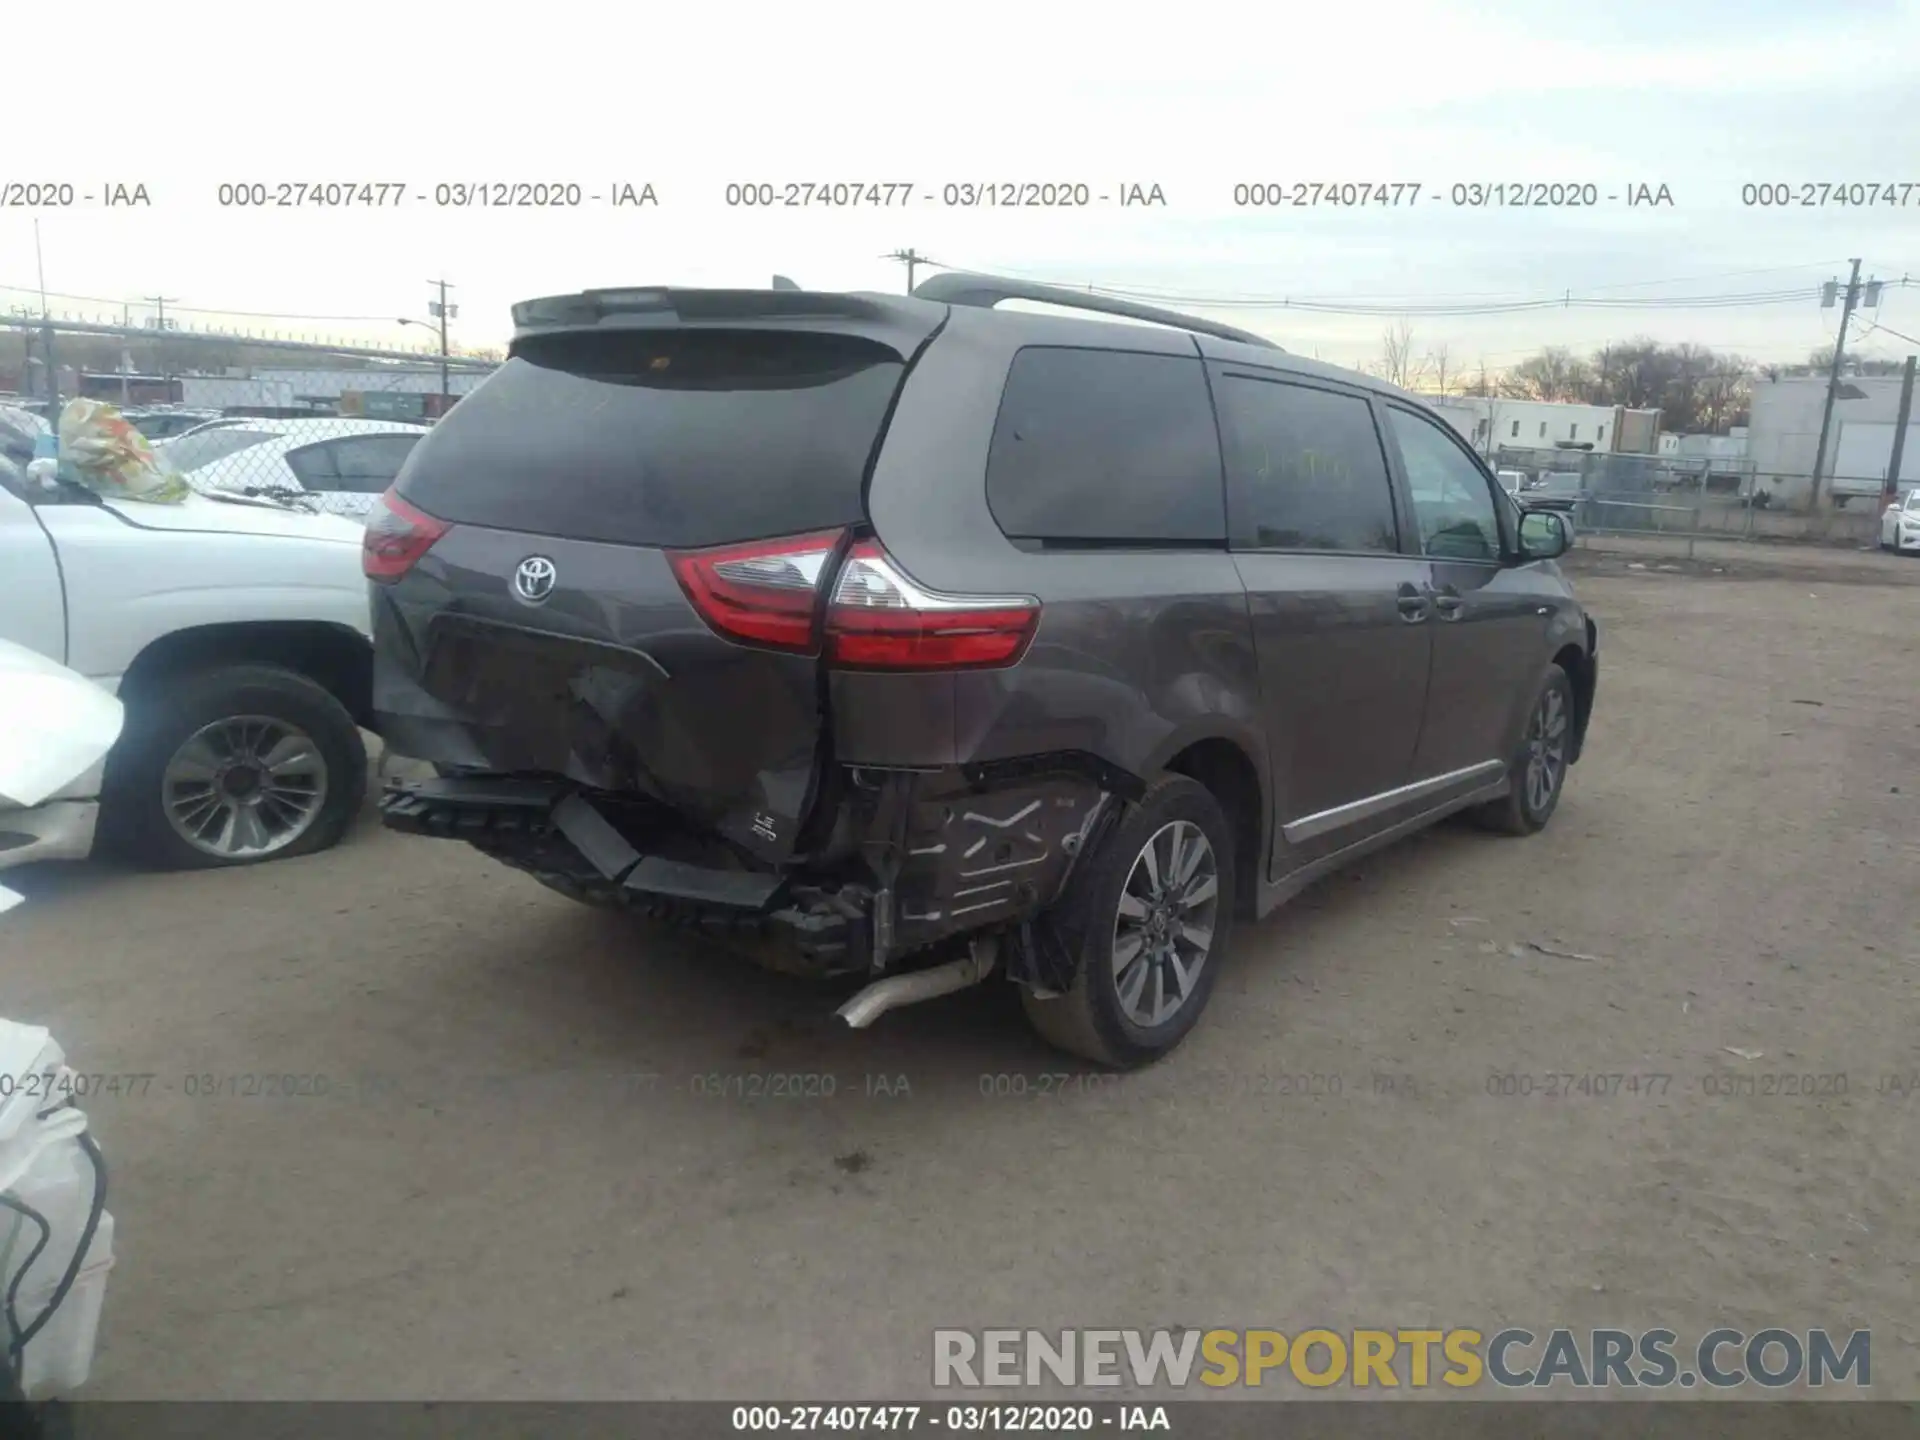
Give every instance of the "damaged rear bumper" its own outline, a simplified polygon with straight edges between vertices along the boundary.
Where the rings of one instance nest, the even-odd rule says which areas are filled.
[[[708,838],[692,836],[671,813],[630,798],[589,791],[557,777],[473,775],[391,784],[381,802],[383,822],[399,832],[462,840],[583,900],[640,911],[740,937],[774,941],[779,949],[762,955],[774,967],[824,975],[885,973],[902,959],[953,936],[1026,922],[1056,898],[1096,828],[1137,782],[1076,756],[1004,769],[847,770],[835,788],[834,813],[818,851],[776,871]]]

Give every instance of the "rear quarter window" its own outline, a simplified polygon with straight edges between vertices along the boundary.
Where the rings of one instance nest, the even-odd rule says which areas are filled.
[[[176,469],[184,473],[191,473],[265,442],[275,437],[266,432],[234,428],[220,428],[182,436],[168,441],[163,453]]]
[[[1221,544],[1225,538],[1225,506],[1219,442],[1201,362],[1195,358],[1100,349],[1028,347],[1017,352],[1010,369],[990,447],[987,475],[988,503],[1001,530],[1011,538],[1077,544]]]
[[[849,525],[862,518],[864,476],[905,368],[897,353],[873,341],[839,334],[692,330],[653,332],[613,330],[536,337],[520,343],[507,363],[468,395],[420,441],[399,482],[402,495],[429,513],[448,521],[571,538],[668,547],[696,547]]]

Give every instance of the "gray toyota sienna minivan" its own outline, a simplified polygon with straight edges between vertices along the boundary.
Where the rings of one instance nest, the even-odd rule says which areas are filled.
[[[983,276],[942,274],[905,297],[797,291],[600,290],[518,304],[509,360],[426,435],[375,512],[364,543],[376,634],[376,721],[392,751],[432,763],[438,778],[390,788],[382,812],[391,828],[461,840],[577,900],[646,910],[744,936],[772,963],[870,982],[841,1012],[852,1023],[1002,972],[1044,1038],[1097,1064],[1137,1066],[1170,1051],[1197,1021],[1227,957],[1229,933],[1340,864],[1460,810],[1514,835],[1545,826],[1581,751],[1596,689],[1597,634],[1555,562],[1570,542],[1563,517],[1519,506],[1453,431],[1407,393],[1219,324],[1127,302]],[[1073,308],[1088,317],[997,309],[1009,299]]]

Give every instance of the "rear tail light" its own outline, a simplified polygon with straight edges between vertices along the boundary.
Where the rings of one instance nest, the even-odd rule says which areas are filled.
[[[839,668],[891,670],[941,670],[1011,665],[1023,654],[1038,623],[1039,602],[1023,597],[969,597],[930,592],[909,578],[874,539],[855,544],[839,572],[827,615],[827,656]]]
[[[817,648],[814,624],[821,578],[834,551],[843,538],[840,531],[671,554],[668,560],[691,603],[711,628],[728,637],[772,648],[812,654]]]
[[[384,584],[397,581],[451,528],[449,524],[414,508],[390,488],[373,507],[363,534],[363,572],[370,579]]]
[[[958,596],[929,591],[908,577],[875,539],[854,543],[838,570],[826,609],[825,654],[830,664],[845,669],[926,671],[1002,666],[1014,663],[1024,652],[1038,623],[1040,604],[1030,598]],[[844,533],[829,532],[669,555],[671,566],[693,606],[710,627],[724,636],[757,645],[808,654],[819,652],[815,623],[823,580]]]

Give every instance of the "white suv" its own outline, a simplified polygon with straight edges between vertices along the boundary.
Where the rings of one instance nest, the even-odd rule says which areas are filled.
[[[126,727],[106,759],[44,802],[0,816],[0,857],[7,861],[84,857],[100,836],[144,863],[169,868],[243,864],[326,848],[344,835],[364,799],[367,757],[359,729],[371,710],[369,610],[360,557],[363,527],[353,520],[240,496],[191,495],[177,505],[108,500],[73,485],[40,490],[13,459],[0,457],[0,567],[8,597],[0,609],[0,637],[65,666],[117,695],[126,708]]]

